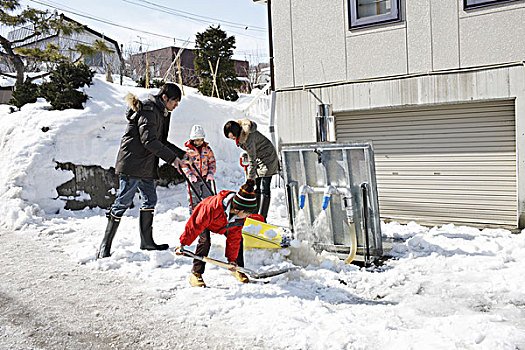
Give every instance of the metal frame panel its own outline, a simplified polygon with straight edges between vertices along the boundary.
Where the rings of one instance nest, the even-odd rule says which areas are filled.
[[[310,241],[315,248],[341,254],[348,254],[351,248],[351,235],[355,233],[357,237],[357,253],[364,256],[364,260],[382,257],[382,242],[379,215],[379,207],[375,175],[374,154],[371,145],[367,143],[348,143],[342,144],[322,143],[282,145],[281,153],[290,221],[296,238]]]

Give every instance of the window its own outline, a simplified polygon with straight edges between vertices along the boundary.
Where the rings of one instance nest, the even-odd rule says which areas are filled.
[[[499,3],[501,3],[515,1],[517,0],[463,0],[464,2],[464,8],[466,9],[479,7],[493,5]]]
[[[388,22],[400,21],[399,0],[349,0],[350,28],[354,28],[359,27],[375,25]]]
[[[103,66],[102,57],[101,53],[97,53],[93,56],[86,56],[84,59],[85,64],[92,67],[101,67]]]

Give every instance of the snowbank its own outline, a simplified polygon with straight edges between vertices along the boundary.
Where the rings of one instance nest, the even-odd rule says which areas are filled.
[[[279,250],[250,250],[245,253],[246,268],[259,271],[295,265],[301,269],[267,280],[241,285],[226,271],[215,266],[207,266],[204,278],[210,289],[191,288],[188,283],[192,259],[173,255],[171,251],[151,252],[139,250],[138,207],[127,211],[114,241],[112,257],[94,261],[106,222],[102,209],[87,209],[75,212],[63,210],[64,203],[57,198],[56,187],[72,177],[71,173],[55,170],[55,161],[109,167],[114,164],[120,138],[126,127],[123,98],[129,91],[144,99],[149,92],[140,88],[107,83],[102,76],[96,76],[94,85],[86,89],[90,98],[84,110],[51,111],[43,100],[10,115],[8,106],[0,106],[0,209],[4,214],[0,219],[1,227],[35,237],[51,251],[58,248],[68,253],[72,264],[83,264],[91,271],[107,271],[141,281],[143,297],[158,304],[150,313],[161,316],[167,324],[197,325],[224,332],[235,331],[280,349],[513,349],[525,347],[525,273],[525,235],[515,235],[506,230],[478,229],[451,225],[429,228],[413,223],[406,225],[391,223],[382,225],[383,236],[394,240],[390,258],[381,266],[367,269],[345,264],[329,254],[317,254],[303,243],[299,231],[292,247]],[[170,141],[180,146],[187,140],[192,124],[202,124],[217,158],[217,188],[236,189],[245,179],[238,162],[239,149],[222,134],[224,121],[243,117],[251,96],[243,96],[235,103],[200,96],[195,90],[185,88],[186,95],[172,117]],[[176,246],[188,216],[186,185],[158,189],[159,200],[154,221],[154,235],[157,242]],[[283,189],[274,187],[268,222],[286,226],[286,203]],[[212,257],[224,260],[224,236],[212,235]],[[253,116],[262,131],[267,130],[267,115]],[[244,344],[240,339],[239,347],[253,348],[257,343]],[[217,337],[212,347],[221,348],[221,338]],[[150,314],[129,315],[148,320]],[[128,301],[114,300],[115,305]]]
[[[129,91],[143,100],[153,91],[131,86],[129,79],[123,86],[106,82],[102,75],[97,75],[94,80],[94,84],[85,90],[90,97],[84,110],[51,111],[47,102],[40,98],[37,103],[23,106],[21,111],[9,114],[9,106],[0,105],[0,122],[3,126],[0,130],[1,150],[3,155],[0,165],[0,209],[7,214],[0,219],[0,226],[17,229],[33,223],[39,224],[42,215],[56,213],[64,207],[64,202],[58,198],[56,187],[72,178],[72,172],[55,170],[56,162],[68,162],[85,165],[99,165],[107,169],[114,165],[120,139],[126,126],[124,97]],[[207,132],[206,139],[216,151],[218,166],[217,178],[220,184],[229,188],[236,187],[243,179],[242,169],[236,166],[240,151],[234,144],[223,136],[222,127],[227,120],[243,118],[242,110],[233,103],[199,95],[195,89],[185,87],[186,94],[172,116],[170,136],[170,141],[182,147],[188,137],[192,124],[201,124]]]

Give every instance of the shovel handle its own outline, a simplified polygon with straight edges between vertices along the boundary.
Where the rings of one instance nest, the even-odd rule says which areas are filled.
[[[213,191],[207,182],[203,177],[201,172],[200,171],[195,165],[193,162],[192,165],[193,169],[197,172],[198,176],[207,188],[209,192],[213,194],[214,195],[217,193]]]
[[[213,264],[231,271],[233,269],[237,271],[242,272],[246,274],[251,275],[255,274],[256,273],[248,269],[230,264],[222,261],[207,257],[197,255],[190,251],[185,249],[184,247],[180,247],[180,252],[187,256],[204,262]]]

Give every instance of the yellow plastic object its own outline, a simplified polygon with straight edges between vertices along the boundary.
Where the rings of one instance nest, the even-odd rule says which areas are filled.
[[[253,248],[272,249],[281,248],[282,235],[281,234],[282,228],[249,218],[247,218],[242,229],[244,248]]]
[[[353,222],[349,222],[350,229],[350,233],[351,249],[349,256],[345,259],[345,264],[351,264],[354,259],[356,255],[357,249],[357,240],[355,228],[354,225],[356,224]]]

